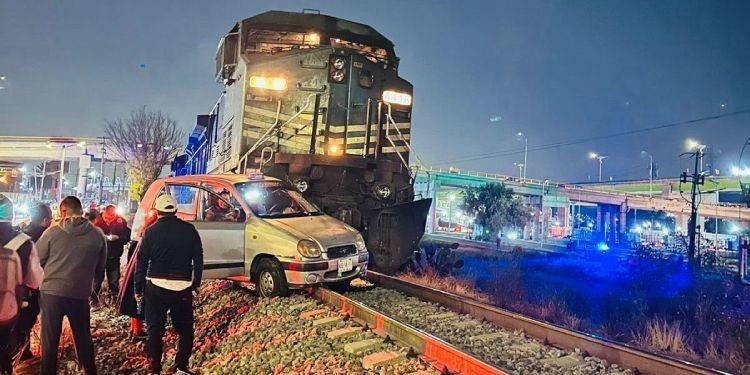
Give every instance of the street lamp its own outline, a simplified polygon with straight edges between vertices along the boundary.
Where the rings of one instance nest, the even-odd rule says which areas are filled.
[[[62,194],[63,186],[68,186],[68,181],[65,180],[64,175],[65,164],[66,152],[66,148],[70,146],[75,145],[81,148],[85,147],[86,143],[83,141],[76,143],[72,144],[68,143],[64,143],[60,144],[61,151],[60,164],[60,185],[58,191],[58,202],[62,200]],[[55,145],[52,143],[47,143],[46,147],[52,149]]]
[[[602,183],[602,170],[603,160],[609,157],[604,155],[599,155],[598,153],[594,152],[590,152],[589,154],[589,158],[593,159],[597,159],[599,164],[599,170],[598,181]]]
[[[528,139],[526,135],[522,132],[518,132],[517,135],[520,139],[522,137],[524,141],[524,157],[523,164],[521,164],[523,169],[522,172],[523,172],[521,177],[522,181],[526,182],[526,174],[527,176],[526,169],[527,164],[528,146]]]
[[[653,186],[653,178],[654,174],[653,167],[654,166],[653,155],[644,150],[640,152],[642,156],[648,156],[649,158],[649,197],[651,197],[653,193],[652,194]]]

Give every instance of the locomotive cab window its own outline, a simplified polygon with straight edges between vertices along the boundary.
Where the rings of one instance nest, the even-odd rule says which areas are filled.
[[[331,46],[338,48],[343,48],[350,49],[355,51],[369,60],[374,63],[379,63],[388,64],[388,52],[384,49],[351,42],[337,38],[333,38],[330,40]]]
[[[259,53],[272,54],[298,49],[305,49],[314,48],[318,46],[320,42],[320,36],[316,33],[312,31],[308,33],[249,29],[246,34],[244,49],[249,52]]]

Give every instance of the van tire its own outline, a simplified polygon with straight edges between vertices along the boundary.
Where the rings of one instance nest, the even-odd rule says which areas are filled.
[[[261,297],[275,297],[279,296],[284,297],[289,295],[289,290],[284,271],[279,262],[268,258],[264,258],[259,261],[257,268],[255,284],[256,284],[256,290]]]

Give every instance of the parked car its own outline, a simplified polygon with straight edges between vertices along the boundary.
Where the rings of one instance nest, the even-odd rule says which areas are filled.
[[[223,174],[219,175],[194,175],[160,179],[151,184],[140,204],[134,219],[132,232],[136,241],[147,212],[152,208],[156,197],[163,193],[171,194],[178,202],[177,216],[192,223],[200,234],[204,251],[204,278],[216,278],[247,279],[255,283],[257,291],[263,296],[286,295],[290,289],[322,284],[331,284],[336,287],[348,285],[351,280],[366,273],[369,256],[362,236],[356,229],[322,212],[295,190],[284,185],[280,180],[258,174],[250,175]]]

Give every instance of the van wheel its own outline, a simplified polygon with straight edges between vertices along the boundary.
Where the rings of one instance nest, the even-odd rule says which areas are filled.
[[[279,263],[271,259],[261,259],[258,265],[256,277],[256,290],[261,297],[265,297],[288,296],[289,292],[288,286],[283,269]]]

